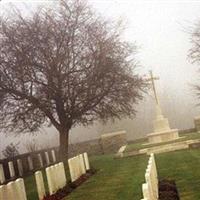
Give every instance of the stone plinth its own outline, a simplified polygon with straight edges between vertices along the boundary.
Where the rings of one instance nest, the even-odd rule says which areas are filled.
[[[101,135],[101,139],[100,139],[102,147],[103,153],[116,153],[120,147],[127,144],[126,135],[126,131],[121,131],[119,132],[109,133]]]
[[[196,130],[199,131],[200,131],[200,116],[198,116],[194,118],[194,122]]]
[[[168,119],[163,117],[161,109],[158,103],[156,106],[156,118],[153,122],[153,126],[154,132],[147,135],[148,140],[149,144],[159,143],[166,142],[179,139],[178,129],[171,129],[169,125]]]

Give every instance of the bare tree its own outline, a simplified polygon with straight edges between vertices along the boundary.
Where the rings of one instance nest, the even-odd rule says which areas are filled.
[[[38,150],[38,148],[39,150],[38,145],[35,139],[34,139],[30,141],[25,144],[25,146],[28,152],[34,152]]]
[[[189,57],[193,63],[195,63],[200,64],[200,22],[198,23],[194,26],[193,32],[192,30],[191,35],[191,42],[192,46],[190,50],[189,51]],[[196,84],[194,85],[193,85],[195,90],[198,97],[199,99],[200,97],[200,85]]]
[[[135,68],[137,65],[135,59],[136,47],[122,40],[121,26],[105,20],[93,12],[87,4],[79,0],[66,0],[60,2],[59,6],[49,9],[44,7],[25,18],[18,10],[15,14],[15,18],[9,18],[1,17],[0,36],[0,92],[2,95],[0,107],[0,124],[5,130],[23,132],[32,131],[36,131],[43,125],[52,125],[58,130],[60,138],[60,153],[63,159],[67,153],[69,132],[72,127],[80,124],[87,125],[98,119],[103,120],[134,116],[135,112],[135,105],[141,98],[146,85],[142,77],[135,73]]]

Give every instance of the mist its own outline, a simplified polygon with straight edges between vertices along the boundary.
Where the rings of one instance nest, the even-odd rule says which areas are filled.
[[[155,76],[159,76],[160,80],[156,81],[156,86],[164,116],[168,118],[171,128],[185,129],[194,127],[193,120],[194,117],[200,115],[200,109],[197,105],[199,102],[191,85],[199,81],[198,66],[191,63],[188,57],[188,52],[191,47],[190,39],[190,32],[193,27],[200,19],[200,3],[196,1],[153,1],[137,0],[133,1],[117,0],[89,0],[89,2],[96,11],[105,17],[112,20],[121,19],[126,22],[126,27],[124,37],[127,41],[135,42],[138,47],[138,51],[137,58],[140,63],[140,67],[136,70],[140,73],[148,75],[149,70],[152,70]],[[77,127],[73,129],[70,134],[70,143],[75,143],[98,138],[104,133],[122,130],[126,130],[128,140],[144,137],[153,130],[152,123],[155,113],[155,103],[153,95],[150,90],[149,93],[144,95],[144,100],[139,103],[136,107],[137,113],[134,119],[128,119],[118,120],[114,123],[110,122],[103,124],[97,121],[94,125],[87,127]],[[0,139],[0,152],[10,143],[12,137],[13,143],[21,140],[20,152],[26,152],[24,144],[30,141],[34,138],[39,142],[40,146],[58,146],[58,135],[55,129],[49,128],[34,136],[29,136],[29,134],[18,136],[6,136],[2,132]],[[33,8],[42,1],[27,1]],[[24,5],[15,1],[14,4],[24,11]],[[2,8],[8,2],[4,1],[0,2],[1,12],[6,11]]]

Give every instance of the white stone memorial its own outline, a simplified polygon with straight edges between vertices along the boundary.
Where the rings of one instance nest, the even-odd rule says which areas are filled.
[[[156,104],[156,117],[154,121],[153,122],[153,133],[148,134],[147,136],[148,140],[148,144],[160,143],[174,140],[179,139],[178,129],[171,129],[169,125],[168,119],[163,116],[159,101],[156,90],[154,80],[158,80],[158,78],[154,77],[152,71],[150,73],[151,78],[147,80],[150,80],[152,84],[153,90],[155,96]]]
[[[85,174],[86,172],[86,167],[85,166],[83,154],[80,154],[79,157],[80,167],[81,175]]]
[[[67,183],[65,171],[63,162],[61,162],[57,165],[59,166],[59,172],[61,179],[60,183],[59,188],[60,189],[66,186]]]
[[[45,152],[46,163],[48,167],[49,164],[50,166],[50,161],[48,152]]]
[[[46,170],[47,181],[50,195],[54,194],[56,192],[54,187],[55,183],[54,185],[54,179],[52,178],[54,178],[52,174],[52,168],[51,167],[47,167]]]
[[[11,178],[15,177],[15,173],[14,166],[12,161],[9,161],[8,164],[10,176]]]
[[[43,165],[43,160],[41,154],[36,155],[38,156],[39,163],[41,168],[45,165]]]
[[[87,152],[86,152],[82,155],[84,156],[84,160],[86,169],[87,170],[85,171],[90,170],[90,166]]]
[[[35,171],[35,177],[37,189],[39,200],[43,200],[43,199],[46,195],[46,193],[44,183],[43,176],[41,171],[37,171],[36,173]]]
[[[52,157],[53,159],[53,163],[57,162],[56,161],[56,159],[55,150],[51,150]]]
[[[34,169],[33,164],[33,162],[31,156],[29,156],[27,157],[28,161],[29,170],[32,171]]]
[[[0,200],[3,200],[6,199],[4,200],[8,199],[6,189],[6,185],[0,185]]]
[[[25,188],[24,181],[22,178],[20,178],[16,180],[15,183],[16,196],[16,200],[27,200]]]
[[[4,165],[0,164],[0,184],[4,183],[5,181],[5,176],[3,166]]]
[[[9,182],[6,186],[6,195],[8,200],[16,200],[16,192],[15,183],[16,182],[13,181]]]
[[[145,179],[146,183],[145,182],[142,186],[143,195],[144,199],[151,200],[158,200],[159,198],[158,183],[157,172],[156,165],[155,161],[154,154],[151,154],[149,159],[148,164],[145,175]]]
[[[17,164],[20,177],[21,176],[23,176],[23,167],[21,159],[17,159]]]

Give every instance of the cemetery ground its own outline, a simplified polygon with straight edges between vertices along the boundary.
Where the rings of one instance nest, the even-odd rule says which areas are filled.
[[[144,175],[149,156],[143,155],[119,159],[114,159],[113,155],[103,155],[99,156],[89,157],[90,161],[92,167],[96,168],[98,172],[77,188],[68,196],[63,200],[91,200],[89,199],[101,200],[105,198],[108,200],[138,200],[142,198],[142,183],[145,183]],[[199,168],[200,164],[200,149],[189,149],[187,150],[183,150],[155,155],[159,178],[165,178],[175,180],[177,185],[181,200],[200,200],[200,172]],[[37,194],[34,181],[34,176],[30,176],[25,179],[26,190],[28,196],[28,200],[33,200],[37,199]],[[66,167],[67,180],[70,180],[68,170]],[[48,188],[45,179],[46,189]]]

